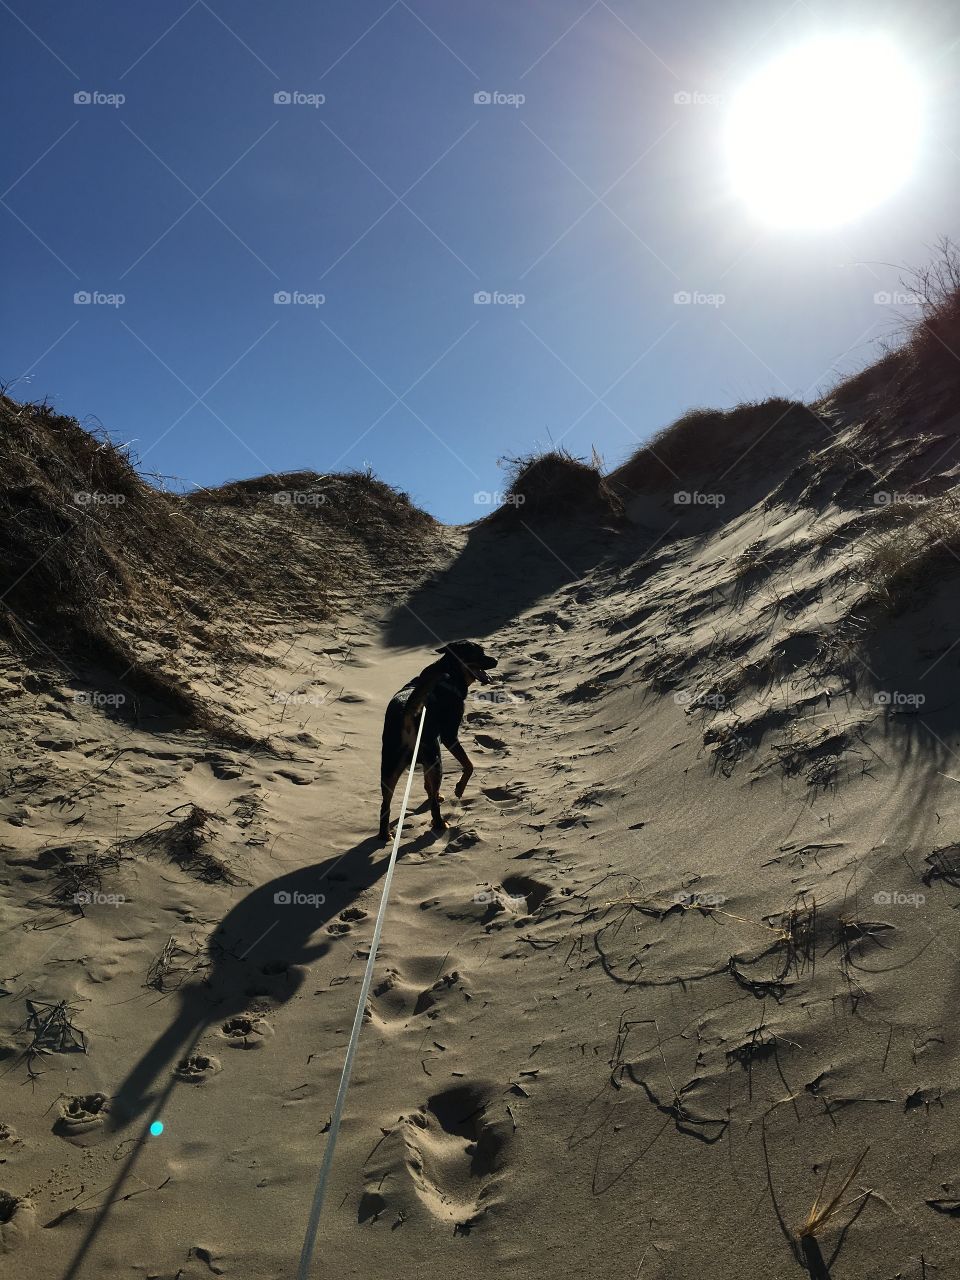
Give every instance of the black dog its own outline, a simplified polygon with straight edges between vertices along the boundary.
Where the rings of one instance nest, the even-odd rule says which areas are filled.
[[[461,639],[435,650],[443,656],[423,670],[417,678],[393,696],[386,710],[382,741],[380,839],[389,840],[390,805],[397,782],[412,760],[421,708],[426,705],[426,713],[417,761],[424,769],[424,783],[430,806],[433,830],[441,831],[448,827],[440,811],[442,768],[440,748],[442,742],[462,767],[462,773],[454,791],[460,799],[474,768],[458,739],[467,689],[476,680],[489,684],[486,672],[497,665],[497,660],[487,655],[478,643]]]

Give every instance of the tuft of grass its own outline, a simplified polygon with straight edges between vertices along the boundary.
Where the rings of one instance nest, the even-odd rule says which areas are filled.
[[[917,592],[953,575],[960,564],[960,498],[950,491],[940,497],[908,505],[892,530],[873,539],[858,570],[860,579],[866,584],[868,602],[890,613],[901,611]]]
[[[797,1238],[802,1247],[805,1240],[815,1240],[833,1221],[842,1209],[849,1207],[855,1200],[844,1206],[843,1198],[869,1151],[868,1146],[851,1169],[832,1198],[828,1202],[824,1198],[833,1160],[828,1161],[821,1186],[813,1203],[804,1221],[797,1230]]]
[[[56,882],[52,895],[57,902],[65,904],[74,903],[82,916],[84,896],[102,891],[104,873],[117,871],[121,861],[121,854],[117,849],[101,853],[88,852],[81,860],[60,862],[56,870]]]
[[[602,474],[602,459],[594,448],[590,461],[575,456],[563,447],[517,456],[500,458],[499,464],[507,469],[508,481],[505,501],[492,518],[502,520],[569,520],[583,515],[617,520],[623,513],[623,502]]]
[[[129,847],[150,856],[156,853],[164,854],[185,872],[207,883],[227,883],[235,886],[249,883],[207,847],[216,837],[211,825],[214,814],[197,805],[190,804],[184,817],[148,831],[127,843]]]
[[[30,1078],[34,1078],[39,1074],[34,1067],[35,1060],[52,1053],[73,1052],[87,1053],[86,1038],[82,1030],[72,1022],[75,1007],[64,1001],[49,1003],[26,999],[28,1018],[16,1031],[32,1033],[32,1038],[24,1053]]]
[[[171,935],[159,953],[150,964],[144,985],[165,992],[176,989],[188,978],[207,967],[207,963],[201,956],[199,946],[186,947],[175,936]]]

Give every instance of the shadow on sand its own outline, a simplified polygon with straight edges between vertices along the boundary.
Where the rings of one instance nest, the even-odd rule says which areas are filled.
[[[523,523],[508,527],[482,523],[470,528],[464,549],[445,570],[422,584],[386,618],[384,638],[390,646],[432,645],[455,636],[488,637],[548,594],[577,582],[591,569],[602,563],[619,543],[619,532],[582,523],[575,525],[553,522],[535,525]]]
[[[386,871],[390,849],[371,836],[340,855],[280,876],[252,890],[230,910],[208,938],[209,966],[203,979],[180,987],[170,998],[178,1000],[178,1010],[165,1031],[148,1047],[113,1094],[105,1134],[138,1126],[138,1133],[130,1135],[133,1145],[61,1280],[74,1280],[81,1275],[84,1262],[107,1220],[112,1205],[128,1197],[125,1189],[149,1137],[151,1126],[159,1119],[177,1081],[177,1065],[192,1054],[207,1028],[250,1009],[250,1004],[280,1006],[297,993],[306,976],[303,968],[326,953],[332,942],[327,927]],[[398,854],[417,852],[438,838],[429,831],[402,845]]]

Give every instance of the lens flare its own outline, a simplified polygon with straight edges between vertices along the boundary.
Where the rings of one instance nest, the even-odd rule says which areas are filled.
[[[726,146],[733,189],[761,221],[782,227],[823,228],[847,223],[886,199],[908,179],[916,162],[922,123],[922,94],[917,78],[895,45],[883,36],[849,36],[817,39],[796,48],[770,63],[743,86],[732,102],[727,119]]]

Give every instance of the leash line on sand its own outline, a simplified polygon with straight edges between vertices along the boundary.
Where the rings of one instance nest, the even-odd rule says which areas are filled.
[[[425,705],[421,712],[415,745],[388,866],[385,876],[382,895],[362,984],[356,1013],[342,1071],[327,1141],[311,1207],[297,1274],[297,1280],[308,1280],[325,1193],[358,1043],[365,1005],[371,984],[374,965],[387,906],[397,854],[411,789],[426,713]]]

